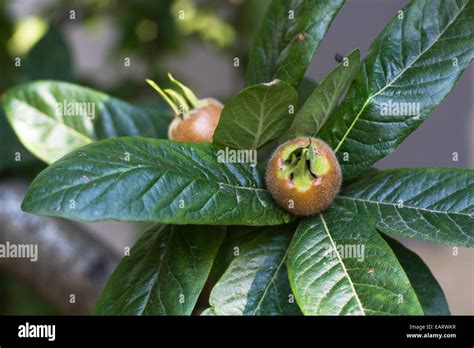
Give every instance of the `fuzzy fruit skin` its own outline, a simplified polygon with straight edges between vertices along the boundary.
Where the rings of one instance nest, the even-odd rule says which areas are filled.
[[[211,142],[215,130],[218,124],[223,106],[220,102],[214,99],[209,98],[202,100],[204,105],[190,111],[183,119],[176,117],[171,123],[168,129],[168,139],[183,142]]]
[[[288,141],[277,148],[270,159],[268,163],[266,175],[266,181],[267,187],[275,200],[281,208],[295,215],[302,216],[314,215],[323,211],[331,204],[339,191],[341,186],[342,178],[341,170],[337,159],[333,151],[330,146],[321,140],[315,138],[311,138],[311,143],[318,156],[323,156],[329,164],[329,168],[325,174],[319,176],[313,180],[308,188],[302,191],[298,190],[292,181],[284,178],[279,175],[282,171],[284,157],[289,148],[294,147],[307,147],[310,141],[308,137],[300,137]],[[290,208],[290,200],[293,200],[293,208]]]

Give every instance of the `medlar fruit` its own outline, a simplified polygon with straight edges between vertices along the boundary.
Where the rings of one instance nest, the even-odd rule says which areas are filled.
[[[280,207],[295,215],[304,216],[316,214],[322,212],[332,203],[340,188],[342,179],[340,166],[334,153],[330,146],[321,140],[311,137],[298,137],[284,143],[277,148],[269,160],[266,173],[266,184],[271,194]]]
[[[168,74],[170,80],[179,86],[184,94],[181,94],[171,89],[162,90],[156,83],[148,79],[146,80],[165,100],[171,107],[175,114],[175,118],[170,124],[168,130],[168,139],[183,142],[211,142],[216,128],[219,122],[220,116],[223,106],[218,100],[210,98],[202,99],[198,99],[194,93],[187,87],[178,81],[174,79],[172,75]]]

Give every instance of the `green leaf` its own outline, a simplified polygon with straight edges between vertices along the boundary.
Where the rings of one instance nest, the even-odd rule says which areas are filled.
[[[424,313],[407,277],[392,251],[376,230],[352,213],[339,207],[334,207],[321,214],[303,220],[298,227],[291,243],[288,255],[288,270],[290,282],[297,301],[304,314],[311,315],[416,315]]]
[[[384,238],[390,246],[397,257],[398,260],[404,269],[412,285],[423,308],[425,315],[450,315],[449,308],[445,297],[443,291],[437,281],[432,274],[427,266],[419,256],[405,247],[400,243],[393,239],[383,235]]]
[[[16,136],[8,123],[1,104],[0,104],[0,137],[2,144],[0,147],[0,173],[7,170],[13,171],[17,174],[24,172],[30,169],[39,169],[43,167],[43,164],[30,154],[19,142]]]
[[[347,62],[340,63],[321,83],[313,92],[296,116],[289,130],[282,135],[280,142],[299,136],[315,136],[330,116],[353,80],[358,70],[360,59],[360,49],[356,49],[347,56]]]
[[[2,290],[2,295],[0,301],[0,315],[5,316],[18,316],[22,315],[29,316],[42,316],[64,315],[64,312],[55,307],[52,303],[43,297],[36,289],[31,287],[24,283],[24,280],[16,278],[18,277],[2,269],[0,273],[0,287]]]
[[[287,270],[285,265],[287,252],[294,226],[290,225],[282,225],[277,227],[268,227],[254,233],[252,238],[239,247],[239,255],[234,257],[228,268],[214,287],[210,296],[211,308],[206,314],[210,312],[215,315],[296,315],[300,314],[298,307],[292,299],[292,295],[288,280]]]
[[[457,80],[474,57],[474,33],[472,25],[474,18],[474,2],[465,0],[448,1],[438,0],[413,0],[403,11],[403,17],[399,14],[392,19],[387,26],[373,43],[345,100],[328,121],[318,135],[334,149],[340,162],[344,178],[349,179],[362,173],[378,160],[393,152],[400,143],[421,124],[455,86]]]
[[[227,232],[224,241],[223,241],[210,274],[208,281],[214,286],[215,284],[225,272],[232,261],[236,257],[236,252],[242,248],[246,244],[255,237],[255,234],[262,230],[265,227],[257,226],[238,226],[227,226]]]
[[[52,163],[68,153],[94,141],[110,137],[133,135],[166,138],[170,115],[158,109],[151,109],[138,107],[94,90],[65,82],[43,81],[38,81],[17,86],[8,90],[5,94],[3,104],[9,121],[23,145],[33,154],[47,163]]]
[[[363,216],[381,231],[405,237],[424,240],[456,246],[474,247],[474,170],[441,168],[408,168],[382,171],[367,176],[363,179],[346,187],[336,199],[337,205],[341,205],[359,215]]]
[[[213,309],[212,308],[208,308],[204,310],[200,315],[203,316],[214,316],[216,315]]]
[[[53,26],[48,31],[43,38],[37,42],[29,52],[25,60],[25,68],[29,79],[33,80],[40,79],[51,79],[73,81],[74,75],[73,61],[69,47],[61,32]]]
[[[318,85],[319,84],[315,81],[309,78],[303,78],[300,83],[297,90],[298,97],[298,101],[296,110],[300,110],[301,108],[313,92]]]
[[[283,81],[276,80],[270,83],[266,83],[248,87],[232,98],[228,104],[223,109],[220,120],[213,137],[213,142],[239,149],[257,149],[281,135],[290,126],[294,116],[292,113],[296,107],[297,99],[297,93],[295,89]]]
[[[181,143],[165,140],[136,137],[121,137],[100,141],[86,146],[64,157],[40,173],[31,185],[25,197],[22,207],[27,212],[84,221],[112,220],[129,221],[145,221],[180,224],[210,224],[273,225],[290,221],[290,216],[277,207],[269,193],[265,188],[264,181],[258,169],[248,164],[219,163],[218,156],[223,149],[209,143]]]
[[[333,19],[343,4],[344,0],[273,0],[270,4],[262,22],[261,27],[252,48],[246,75],[246,86],[270,81],[274,79],[280,79],[286,81],[296,88],[299,84],[303,76]]]
[[[131,250],[129,256],[125,256],[108,281],[93,310],[93,314],[120,315],[190,315],[203,288],[225,233],[225,227],[213,226],[164,226],[156,225],[145,232]]]

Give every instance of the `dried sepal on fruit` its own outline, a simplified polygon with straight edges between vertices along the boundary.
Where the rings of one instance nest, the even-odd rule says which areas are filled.
[[[330,146],[321,140],[310,137],[298,137],[284,143],[277,148],[269,160],[266,173],[266,181],[267,187],[275,200],[282,208],[296,215],[304,216],[316,214],[326,209],[332,202],[340,189],[342,178],[340,166],[334,153]]]
[[[182,94],[172,89],[168,89],[162,90],[154,81],[147,79],[146,81],[161,95],[174,111],[175,117],[168,127],[168,139],[183,142],[211,142],[219,121],[223,106],[218,100],[211,98],[199,99],[192,91],[192,90],[178,81],[170,74],[168,74],[169,79],[181,89]]]

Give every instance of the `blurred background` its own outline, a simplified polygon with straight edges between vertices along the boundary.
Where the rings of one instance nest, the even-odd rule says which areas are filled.
[[[187,84],[201,97],[215,97],[225,102],[242,88],[247,55],[268,0],[136,0],[130,1],[0,0],[0,94],[15,84],[36,79],[57,79],[85,85],[137,104],[156,105],[160,103],[158,96],[144,82],[144,78],[151,78],[165,85],[168,70]],[[36,263],[18,259],[0,259],[0,314],[87,314],[102,287],[127,247],[131,247],[144,225],[113,222],[81,224],[23,214],[20,209],[21,200],[29,182],[45,166],[30,155],[17,141],[0,109],[0,243],[38,243],[41,257]],[[462,77],[454,90],[424,124],[403,143],[395,153],[376,164],[378,168],[426,166],[474,168],[474,119],[473,92],[474,68],[471,64]],[[335,53],[346,54],[357,46],[365,53],[373,40],[397,10],[406,5],[407,0],[347,0],[328,32],[306,74],[308,80],[319,81],[336,66]],[[474,314],[474,250],[397,238],[422,257],[440,283],[453,314]],[[17,152],[22,152],[22,162],[16,162],[10,158]],[[181,10],[186,12],[185,20],[178,18]],[[21,67],[15,66],[15,58],[21,58]],[[234,66],[234,58],[239,58],[239,67]]]

